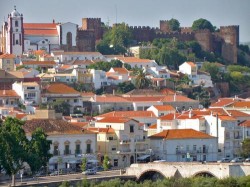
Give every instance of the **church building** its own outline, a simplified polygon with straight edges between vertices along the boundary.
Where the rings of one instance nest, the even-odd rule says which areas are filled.
[[[55,20],[51,23],[24,23],[23,15],[18,12],[14,6],[14,10],[8,15],[8,20],[4,22],[2,27],[1,40],[1,52],[6,53],[18,55],[32,51],[37,50],[44,50],[49,53],[53,50],[63,49],[66,51],[71,50],[76,47],[76,40],[78,25],[70,22],[64,23],[55,23]]]

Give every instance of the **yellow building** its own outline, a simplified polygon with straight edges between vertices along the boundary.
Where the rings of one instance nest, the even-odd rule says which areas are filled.
[[[11,54],[2,54],[4,55],[0,55],[0,69],[6,70],[9,71],[13,71],[14,69],[15,60],[13,59],[15,59],[15,55]]]

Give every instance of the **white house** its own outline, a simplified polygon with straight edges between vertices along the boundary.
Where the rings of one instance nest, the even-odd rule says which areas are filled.
[[[217,138],[201,132],[191,129],[173,129],[171,130],[165,130],[159,133],[153,135],[149,137],[150,141],[150,146],[154,154],[157,159],[162,159],[171,162],[199,161],[217,161],[217,153],[218,147]]]
[[[82,128],[74,125],[63,120],[49,119],[34,119],[25,121],[24,129],[28,138],[31,138],[31,134],[35,129],[39,127],[43,129],[48,136],[47,139],[52,141],[49,152],[54,156],[49,160],[49,169],[55,169],[55,170],[68,168],[75,169],[76,167],[80,168],[81,160],[83,156],[91,156],[96,157],[96,149],[97,145],[96,140],[97,142],[96,134],[86,130],[82,130]]]
[[[7,108],[10,107],[17,107],[19,102],[20,102],[20,96],[13,90],[0,90],[0,106],[7,107]]]
[[[54,58],[56,60],[62,63],[63,62],[78,60],[101,60],[103,59],[103,55],[101,53],[97,52],[52,52],[51,54]]]
[[[146,110],[148,111],[152,111],[157,117],[164,116],[170,113],[174,113],[176,112],[175,108],[170,105],[155,105],[150,107]]]
[[[41,92],[40,85],[36,82],[16,82],[12,84],[12,88],[21,98],[21,102],[26,105],[36,105],[40,104],[40,98]]]
[[[125,68],[111,68],[106,74],[106,76],[108,80],[108,81],[112,86],[112,84],[117,85],[120,83],[124,82],[129,80],[129,71]]]
[[[101,70],[99,70],[91,69],[90,72],[92,75],[92,79],[94,86],[95,89],[98,89],[102,87],[103,86],[104,86],[108,85],[108,81],[106,77],[106,72]]]
[[[121,61],[124,64],[128,64],[133,68],[137,67],[140,68],[144,68],[142,67],[148,68],[156,66],[158,66],[158,65],[155,61],[155,60],[146,59],[142,59],[134,57],[117,57],[116,59]]]

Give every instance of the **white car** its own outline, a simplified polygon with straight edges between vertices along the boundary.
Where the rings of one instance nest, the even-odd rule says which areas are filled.
[[[89,175],[95,175],[96,174],[96,170],[94,169],[87,169],[87,170],[82,172],[82,174]]]

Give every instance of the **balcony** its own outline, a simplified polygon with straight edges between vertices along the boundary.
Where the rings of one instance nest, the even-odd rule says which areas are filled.
[[[141,149],[136,149],[136,151],[134,152],[139,153],[144,153],[147,152],[145,151],[149,149],[144,148],[139,148]]]
[[[71,154],[71,150],[64,150],[64,155],[70,155]]]
[[[82,150],[78,149],[76,149],[75,152],[76,156],[78,154],[82,154]]]
[[[234,136],[234,140],[237,140],[242,139],[242,136],[237,135],[239,136]]]
[[[146,143],[146,140],[144,139],[138,139],[134,141],[138,144],[142,143]]]
[[[130,144],[131,140],[120,140],[120,144]]]
[[[86,149],[86,154],[90,154],[93,153],[93,149]]]

